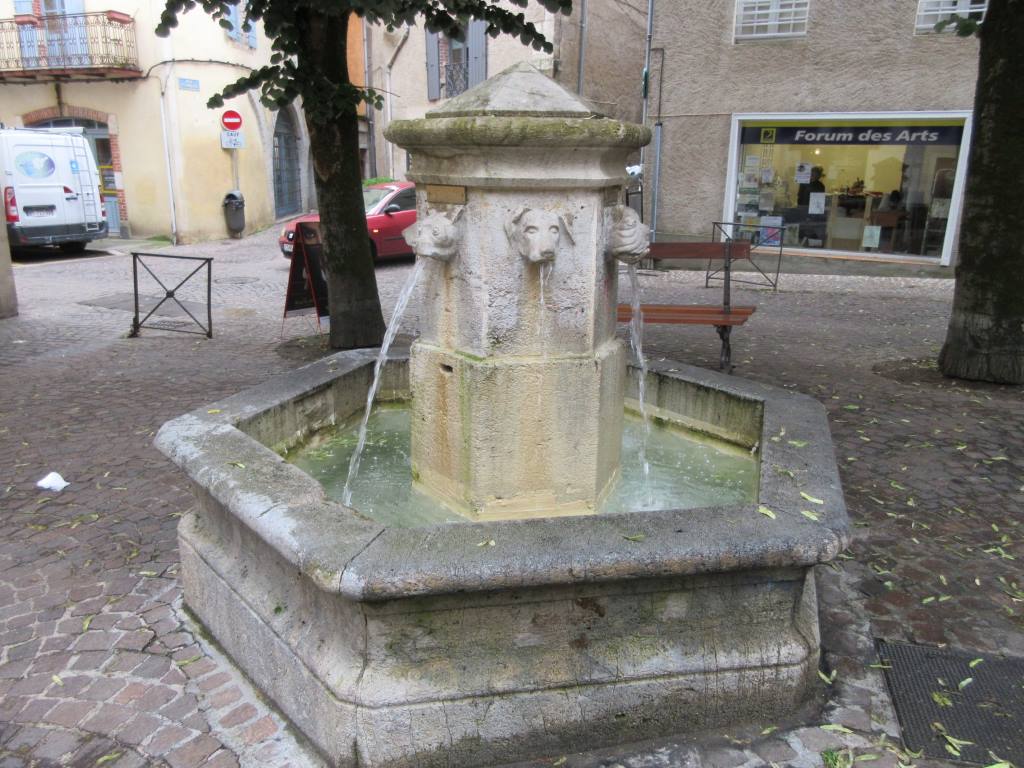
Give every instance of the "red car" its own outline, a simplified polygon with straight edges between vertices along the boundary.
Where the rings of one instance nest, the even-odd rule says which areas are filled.
[[[402,232],[416,221],[416,207],[415,186],[412,182],[398,181],[370,185],[363,188],[364,207],[374,260],[411,255],[412,251],[402,236]],[[278,241],[284,258],[291,258],[297,222],[319,222],[319,213],[311,213],[288,222],[281,231]]]

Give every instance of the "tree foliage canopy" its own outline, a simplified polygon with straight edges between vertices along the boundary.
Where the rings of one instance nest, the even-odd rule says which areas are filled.
[[[381,96],[372,89],[360,87],[307,65],[302,55],[305,45],[297,19],[302,14],[323,18],[353,13],[372,23],[382,24],[390,29],[415,23],[422,16],[427,30],[464,40],[466,24],[471,18],[486,21],[488,35],[510,34],[536,49],[551,52],[552,45],[525,15],[484,0],[280,0],[247,0],[242,29],[248,31],[255,22],[262,21],[265,33],[272,43],[271,63],[255,70],[226,87],[208,102],[208,107],[221,107],[225,100],[259,88],[262,101],[269,108],[281,108],[301,95],[304,110],[313,121],[324,122],[352,112],[362,100],[379,107]],[[199,6],[224,28],[231,29],[230,10],[240,0],[167,0],[156,33],[166,37],[178,23],[178,16]],[[549,11],[570,13],[572,0],[535,0]],[[531,0],[507,0],[516,6],[526,8]]]

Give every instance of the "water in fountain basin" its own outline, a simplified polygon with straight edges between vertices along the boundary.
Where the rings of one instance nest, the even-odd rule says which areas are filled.
[[[362,435],[354,420],[324,432],[287,458],[320,482],[331,498],[340,499],[346,491],[350,494],[349,506],[387,526],[410,527],[465,520],[461,515],[414,487],[410,456],[410,410],[403,404],[381,403],[373,412]],[[653,425],[647,437],[639,417],[627,410],[623,437],[621,471],[619,480],[596,511],[601,515],[628,511],[691,508],[748,503],[756,500],[758,468],[756,459],[745,448],[700,436],[673,426]],[[345,469],[361,439],[365,448],[362,469],[347,491],[342,484]],[[650,470],[645,480],[640,465],[642,448]]]
[[[341,501],[348,506],[352,504],[352,484],[359,471],[360,463],[367,436],[368,421],[371,415],[373,404],[380,382],[381,369],[387,358],[389,349],[397,333],[402,316],[410,299],[426,260],[417,258],[414,268],[407,279],[397,301],[381,347],[375,363],[372,383],[367,395],[366,405],[359,431],[357,444],[351,456]]]
[[[650,467],[647,457],[647,446],[650,435],[650,422],[647,411],[646,395],[647,364],[643,352],[642,342],[643,322],[641,307],[638,273],[636,264],[630,264],[628,268],[631,290],[631,308],[630,339],[631,347],[639,368],[638,381],[638,398],[640,414],[643,425],[643,436],[640,452],[642,478],[645,486],[650,486]]]

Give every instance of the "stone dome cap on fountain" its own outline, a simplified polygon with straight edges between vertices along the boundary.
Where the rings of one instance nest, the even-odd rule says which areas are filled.
[[[518,62],[475,87],[468,90],[426,113],[426,117],[431,119],[458,117],[491,116],[515,117],[520,116],[584,118],[605,117],[577,95],[572,93],[527,62]]]
[[[615,148],[626,151],[638,149],[650,142],[652,132],[646,127],[609,118],[599,113],[588,103],[526,62],[516,64],[429,112],[422,119],[394,121],[384,133],[390,141],[412,150],[431,147],[528,147]],[[625,171],[618,168],[617,176],[625,179]]]

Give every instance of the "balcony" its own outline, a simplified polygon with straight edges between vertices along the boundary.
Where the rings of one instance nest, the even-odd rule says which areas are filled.
[[[130,16],[115,11],[39,16],[24,14],[0,21],[0,82],[19,83],[106,79],[115,80],[141,77],[138,61],[134,22]]]
[[[468,88],[469,74],[468,64],[455,62],[457,63],[447,63],[444,67],[445,78],[444,85],[444,97],[449,98],[461,94]]]

